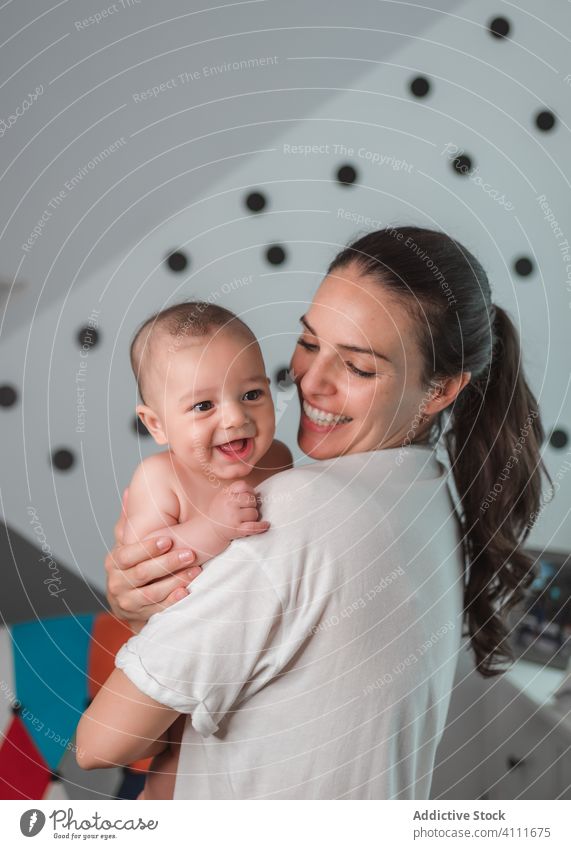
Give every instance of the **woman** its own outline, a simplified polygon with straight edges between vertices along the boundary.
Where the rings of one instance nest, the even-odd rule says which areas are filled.
[[[421,228],[399,227],[370,233],[336,255],[305,316],[291,366],[302,409],[298,438],[301,450],[317,462],[279,474],[260,487],[264,517],[272,523],[268,534],[239,541],[201,569],[181,570],[178,552],[159,553],[149,545],[116,546],[106,560],[112,610],[138,627],[155,612],[169,608],[122,649],[120,666],[161,718],[145,731],[154,740],[179,714],[186,715],[174,798],[428,798],[435,752],[445,724],[463,622],[481,675],[497,675],[510,656],[506,615],[533,579],[530,559],[520,550],[540,502],[543,467],[539,449],[544,436],[535,400],[521,372],[518,336],[508,314],[493,304],[486,274],[471,253],[446,235]],[[447,474],[434,455],[438,440],[448,449],[457,508],[446,486]],[[503,474],[517,443],[518,457]],[[126,748],[125,761],[141,752]],[[184,587],[199,574],[190,594]],[[181,621],[193,625],[181,634]]]

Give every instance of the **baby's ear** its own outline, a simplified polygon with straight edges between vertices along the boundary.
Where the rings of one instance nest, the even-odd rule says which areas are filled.
[[[136,411],[140,419],[157,444],[162,445],[167,444],[168,440],[163,428],[162,422],[153,410],[148,405],[141,404],[136,407]]]

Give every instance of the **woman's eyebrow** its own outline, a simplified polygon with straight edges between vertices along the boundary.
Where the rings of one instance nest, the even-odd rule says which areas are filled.
[[[342,344],[338,344],[337,347],[344,350],[352,352],[373,355],[380,359],[392,364],[392,361],[385,355],[370,348],[363,348],[358,346]],[[312,335],[316,336],[318,335],[310,325],[305,317],[306,316],[301,316],[299,320],[309,331]]]

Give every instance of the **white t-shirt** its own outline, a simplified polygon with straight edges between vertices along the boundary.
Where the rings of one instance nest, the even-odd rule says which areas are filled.
[[[263,516],[272,523],[268,533],[234,541],[224,553],[207,563],[185,599],[151,618],[140,634],[131,638],[119,652],[115,662],[141,691],[163,704],[190,715],[185,724],[174,799],[428,799],[436,747],[443,733],[461,640],[463,580],[459,530],[444,469],[430,447],[414,446],[348,455],[295,468],[272,477],[260,486]]]

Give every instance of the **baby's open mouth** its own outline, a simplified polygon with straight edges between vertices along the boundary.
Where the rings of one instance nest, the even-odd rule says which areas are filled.
[[[215,446],[221,453],[233,459],[243,459],[249,454],[253,444],[253,438],[246,438],[242,439],[234,440],[233,441]]]

